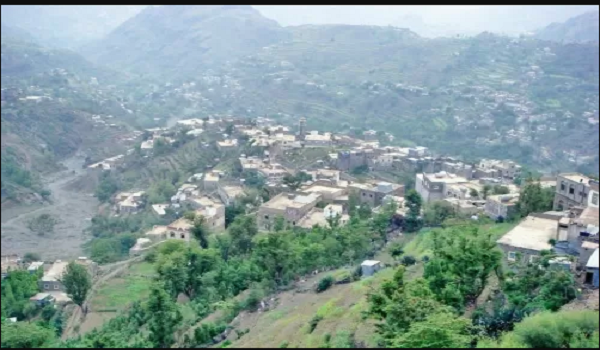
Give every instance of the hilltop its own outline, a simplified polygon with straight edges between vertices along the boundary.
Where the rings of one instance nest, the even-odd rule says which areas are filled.
[[[256,51],[260,48],[286,39],[288,35],[275,21],[267,19],[249,5],[237,6],[218,6],[179,5],[171,6],[148,7],[141,12],[118,27],[99,42],[85,48],[83,52],[96,62],[146,75],[158,75],[171,78],[175,76],[184,77],[217,67],[223,63]]]
[[[536,33],[536,37],[543,40],[562,42],[587,42],[591,41],[598,42],[600,29],[599,24],[600,20],[598,11],[592,11],[573,17],[562,23],[553,23],[542,29]]]

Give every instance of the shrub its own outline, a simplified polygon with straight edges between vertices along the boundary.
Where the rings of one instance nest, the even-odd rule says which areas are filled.
[[[546,311],[527,318],[515,325],[514,331],[502,336],[499,347],[506,347],[511,344],[521,344],[526,347],[531,348],[571,348],[580,346],[585,347],[593,345],[597,348],[598,344],[598,333],[599,321],[598,312],[590,311],[563,311],[556,313]],[[488,344],[495,346],[497,344]]]
[[[310,320],[309,325],[309,334],[313,332],[315,330],[319,323],[323,318],[323,317],[319,315],[316,315]]]
[[[397,258],[404,254],[404,251],[401,244],[397,242],[393,244],[392,244],[389,249],[389,252],[392,257]]]
[[[408,266],[416,264],[416,260],[413,256],[407,255],[402,258],[401,263],[406,266]]]
[[[287,348],[289,346],[289,342],[285,341],[283,341],[279,346],[279,348]]]
[[[328,275],[320,280],[318,283],[316,290],[317,293],[320,293],[328,289],[334,284],[335,280],[332,276]]]
[[[252,289],[249,294],[247,298],[243,301],[242,307],[244,310],[255,311],[258,307],[263,296],[261,291],[257,289]]]
[[[360,280],[360,279],[362,276],[362,268],[360,265],[356,267],[353,273],[353,279],[356,280]]]
[[[144,261],[151,263],[157,262],[156,261],[158,255],[157,251],[155,249],[151,249],[146,255],[145,254]]]

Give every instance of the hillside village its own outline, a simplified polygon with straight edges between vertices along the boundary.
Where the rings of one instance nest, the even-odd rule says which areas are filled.
[[[259,231],[271,232],[281,219],[285,226],[309,229],[315,226],[328,227],[334,219],[342,227],[350,221],[349,208],[352,195],[358,200],[351,205],[368,207],[378,213],[391,203],[396,205],[396,214],[401,217],[407,214],[405,185],[376,178],[357,178],[356,169],[376,175],[378,171],[393,170],[416,173],[414,187],[425,205],[442,201],[458,215],[474,221],[486,217],[498,222],[518,218],[517,206],[521,188],[515,180],[523,178],[522,167],[511,160],[484,159],[475,164],[468,164],[452,157],[435,155],[425,147],[381,147],[374,137],[378,132],[371,130],[363,133],[362,138],[306,130],[306,118],[301,118],[296,126],[277,125],[267,117],[250,120],[212,117],[208,118],[180,120],[171,128],[154,128],[134,133],[132,138],[138,142],[139,152],[133,150],[87,165],[88,174],[95,176],[118,171],[127,166],[132,157],[152,158],[155,142],[174,143],[168,135],[178,132],[194,136],[212,133],[216,138],[215,145],[224,157],[233,156],[241,172],[235,178],[231,173],[214,169],[206,169],[189,177],[177,190],[169,202],[147,205],[147,196],[144,188],[115,193],[111,198],[113,216],[135,215],[147,207],[157,216],[165,216],[167,212],[174,212],[178,218],[166,225],[156,225],[139,237],[129,251],[131,257],[139,256],[163,242],[170,240],[192,241],[194,222],[182,214],[191,210],[213,234],[225,231],[226,208],[235,205],[247,192],[245,177],[256,175],[263,180],[269,195],[268,199],[245,205],[245,213],[256,216]],[[555,176],[545,176],[536,180],[542,188],[552,188],[555,192],[552,211],[530,214],[497,241],[506,261],[512,262],[522,258],[530,262],[540,258],[544,251],[551,249],[561,256],[552,261],[572,271],[580,271],[580,283],[598,289],[598,181],[578,173],[562,173]],[[30,299],[41,306],[50,301],[60,303],[69,302],[59,277],[66,266],[65,261],[21,263],[21,258],[15,255],[2,255],[2,277],[21,267],[32,272],[43,269],[39,293]],[[315,159],[305,168],[287,168],[277,161],[291,151],[321,148],[326,151],[324,159]],[[97,264],[82,256],[77,262],[85,265],[94,276]],[[301,181],[295,178],[302,173]]]
[[[526,33],[488,32],[427,37],[402,20],[391,25],[321,24],[283,25],[251,5],[143,5],[127,16],[121,7],[2,5],[2,189],[2,348],[262,348],[597,348],[600,341],[598,311],[600,239],[598,157],[599,110],[597,34],[597,10]],[[563,17],[583,10],[549,5],[542,7],[514,6],[514,12],[491,11],[482,18],[532,22]]]

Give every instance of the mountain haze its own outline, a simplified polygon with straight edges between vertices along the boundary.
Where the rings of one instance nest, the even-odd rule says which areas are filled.
[[[571,18],[563,23],[553,23],[536,33],[536,37],[540,39],[545,40],[564,42],[584,42],[593,41],[598,42],[600,29],[600,20],[598,11],[593,11]]]
[[[263,47],[289,38],[289,34],[274,21],[266,18],[250,6],[214,6],[179,5],[149,7],[124,23],[99,42],[89,46],[83,51],[94,60],[118,68],[142,74],[150,74],[157,71],[166,76],[173,75],[183,76],[207,69],[256,51]]]

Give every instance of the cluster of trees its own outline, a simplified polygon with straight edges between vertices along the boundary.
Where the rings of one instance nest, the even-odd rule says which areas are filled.
[[[286,174],[283,178],[283,183],[289,187],[292,191],[296,191],[297,189],[301,187],[302,183],[306,182],[307,181],[312,181],[312,176],[302,171],[301,171],[296,174],[297,175]]]
[[[15,151],[12,148],[8,147],[2,150],[1,161],[1,173],[3,182],[12,183],[28,188],[32,188],[36,185],[37,181],[33,176],[31,172],[27,170],[22,168],[17,160]]]
[[[28,300],[38,292],[38,281],[44,272],[40,268],[36,274],[25,270],[12,271],[2,282],[2,299],[1,342],[2,348],[34,348],[55,345],[62,332],[64,316],[61,310],[56,308],[51,304],[47,304],[42,308]],[[67,294],[76,305],[82,306],[91,287],[91,281],[88,271],[84,266],[71,262],[67,267],[62,279]],[[17,322],[10,322],[11,317],[17,318]]]
[[[100,178],[100,181],[95,191],[95,195],[99,201],[104,202],[108,201],[114,193],[115,194],[119,189],[119,184],[115,178],[111,174],[107,172],[103,172]]]
[[[533,181],[532,179],[528,179],[525,184],[521,189],[518,203],[517,204],[517,212],[521,217],[525,217],[531,213],[548,211],[552,209],[553,204],[554,192],[553,188],[542,188],[539,182]]]
[[[150,229],[153,225],[163,225],[168,223],[173,219],[173,215],[165,215],[165,217],[159,217],[147,212],[143,212],[135,215],[123,216],[116,217],[104,215],[98,215],[92,218],[90,227],[88,230],[92,235],[93,239],[88,243],[86,248],[89,250],[91,259],[99,263],[108,263],[120,260],[129,255],[129,249],[135,245],[137,238],[141,237],[143,229]]]
[[[536,347],[540,343],[521,332],[534,317],[527,317],[542,312],[554,312],[578,296],[574,276],[569,272],[551,265],[549,261],[555,256],[548,251],[538,262],[513,266],[510,271],[504,273],[501,262],[502,254],[496,247],[491,235],[475,226],[454,226],[441,231],[433,231],[432,255],[427,259],[423,259],[424,267],[423,277],[408,281],[404,280],[405,266],[400,266],[391,280],[385,281],[379,289],[368,295],[370,316],[378,321],[377,330],[382,338],[382,346],[393,347],[434,347],[438,348],[504,345],[518,342],[523,347]],[[567,347],[574,342],[578,344],[598,344],[597,328],[590,327],[591,315],[581,316],[582,327],[575,326],[573,334],[558,325],[560,332],[553,336],[564,339],[551,341],[559,347]],[[466,309],[477,305],[477,300],[488,283],[489,278],[495,275],[501,283],[489,298],[494,303],[477,307],[469,319],[465,315]],[[389,249],[392,255],[401,256],[403,252],[400,246],[393,246]],[[546,318],[558,318],[548,314]],[[596,326],[598,316],[595,312]]]
[[[224,320],[203,328],[191,336],[179,337],[186,322],[182,322],[180,306],[174,301],[183,294],[190,299],[190,305],[200,319],[247,289],[252,291],[245,301],[227,307],[227,318],[229,322],[239,310],[256,308],[264,292],[274,290],[318,269],[333,268],[356,263],[372,256],[384,243],[383,227],[389,225],[391,212],[395,209],[391,206],[372,221],[362,220],[356,215],[352,217],[351,222],[343,227],[334,224],[329,227],[315,227],[310,230],[280,228],[279,232],[259,233],[254,217],[250,215],[236,215],[225,234],[211,235],[202,223],[202,218],[195,218],[194,234],[200,243],[194,241],[190,244],[178,241],[167,241],[146,258],[154,262],[157,272],[156,283],[147,302],[137,303],[125,313],[112,320],[101,329],[91,332],[80,338],[70,340],[61,345],[87,347],[134,346],[168,347],[180,342],[193,346],[212,344],[212,339],[223,327]],[[141,326],[152,330],[148,336],[138,331]],[[111,227],[111,223],[101,218],[104,227]]]

